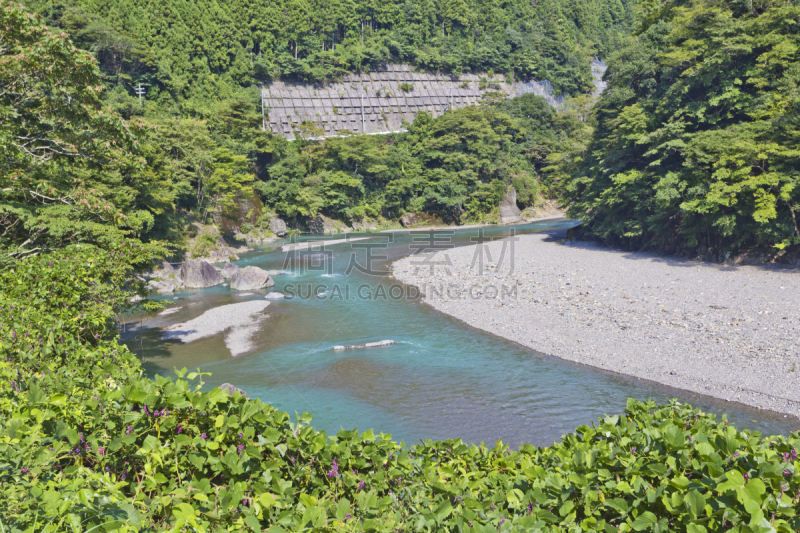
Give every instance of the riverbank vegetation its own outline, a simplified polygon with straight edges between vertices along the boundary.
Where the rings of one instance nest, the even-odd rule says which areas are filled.
[[[800,528],[796,511],[800,502],[800,433],[765,438],[678,403],[663,406],[630,401],[624,413],[601,418],[548,447],[465,444],[459,440],[425,441],[410,447],[394,443],[388,435],[352,430],[330,435],[312,429],[309,414],[296,421],[260,401],[218,389],[201,391],[202,374],[179,371],[177,378],[146,379],[134,354],[117,342],[112,313],[128,305],[124,281],[159,251],[132,239],[106,246],[71,245],[60,251],[18,259],[14,269],[0,273],[0,336],[3,356],[0,367],[0,523],[8,532],[103,531],[542,531],[683,531],[792,532]]]
[[[104,101],[101,77],[92,56],[14,4],[2,2],[0,12],[3,41],[0,75],[0,221],[0,529],[11,532],[88,531],[573,531],[686,531],[791,532],[800,528],[796,515],[800,494],[797,454],[800,434],[764,438],[677,403],[664,406],[630,401],[624,414],[608,416],[546,448],[469,445],[457,440],[423,442],[409,448],[372,432],[342,431],[332,437],[311,428],[308,414],[296,421],[262,402],[220,390],[202,391],[202,374],[179,371],[177,378],[146,378],[137,359],[118,340],[114,318],[134,305],[156,309],[148,300],[130,303],[145,290],[134,274],[169,252],[163,245],[176,240],[184,213],[225,213],[232,201],[255,190],[278,209],[354,209],[346,202],[359,192],[357,206],[378,206],[378,189],[404,208],[417,202],[455,214],[456,198],[465,212],[479,212],[508,180],[524,190],[531,171],[567,162],[565,143],[573,143],[585,129],[578,106],[573,117],[555,114],[533,97],[449,114],[435,120],[422,116],[403,138],[287,142],[271,136],[251,137],[260,116],[246,105],[228,100],[207,117],[160,117],[124,111],[134,105],[121,91]],[[270,180],[286,180],[285,190],[297,189],[296,199],[268,190]],[[251,170],[261,164],[268,179]]]
[[[636,249],[650,247],[669,253],[683,253],[718,260],[753,249],[766,250],[770,256],[800,249],[800,152],[797,145],[800,140],[800,7],[797,2],[765,2],[751,5],[733,1],[696,0],[689,2],[654,1],[642,3],[639,29],[608,59],[608,88],[593,110],[593,135],[570,151],[554,175],[560,178],[563,201],[570,205],[569,215],[584,220],[586,233],[610,243]]]

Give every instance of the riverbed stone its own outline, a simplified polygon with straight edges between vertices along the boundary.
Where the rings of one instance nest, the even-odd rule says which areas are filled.
[[[269,292],[265,297],[265,299],[271,300],[275,300],[284,299],[285,297],[282,293],[278,292]]]
[[[240,291],[258,289],[273,286],[275,283],[266,271],[260,268],[252,266],[241,268],[232,275],[230,289]]]
[[[241,268],[236,265],[228,261],[223,267],[220,272],[223,278],[229,279]]]
[[[282,219],[276,217],[271,219],[269,223],[269,228],[275,235],[279,237],[283,237],[287,236],[288,232],[286,224]]]
[[[190,288],[203,288],[218,285],[223,283],[224,279],[220,273],[211,264],[206,261],[190,259],[184,262],[181,267],[180,276],[185,287]]]

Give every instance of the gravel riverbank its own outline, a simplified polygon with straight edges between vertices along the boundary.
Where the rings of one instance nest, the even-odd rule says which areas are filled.
[[[800,272],[769,267],[715,265],[642,253],[617,252],[593,243],[563,241],[566,231],[520,235],[513,244],[507,240],[483,244],[480,254],[476,245],[442,251],[426,264],[421,256],[409,256],[394,263],[394,278],[418,287],[428,304],[475,327],[523,344],[541,353],[707,395],[800,417]],[[506,255],[500,258],[505,245]]]

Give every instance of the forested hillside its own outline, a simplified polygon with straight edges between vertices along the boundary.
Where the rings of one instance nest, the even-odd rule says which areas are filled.
[[[329,2],[317,0],[199,0],[110,0],[28,0],[25,6],[43,15],[48,24],[66,31],[78,45],[95,53],[111,85],[118,84],[131,94],[132,84],[146,82],[151,98],[164,103],[186,99],[210,100],[237,87],[281,77],[313,81],[325,80],[345,72],[369,70],[389,61],[408,62],[420,68],[457,73],[467,70],[490,71],[521,79],[549,79],[559,93],[577,94],[590,89],[591,79],[588,63],[592,56],[605,55],[632,27],[634,19],[631,0],[545,0],[540,2],[477,0],[393,0],[386,2],[360,0]]]
[[[595,108],[593,137],[552,161],[554,174],[560,176],[565,201],[571,205],[570,215],[585,220],[588,234],[635,249],[650,247],[671,253],[681,252],[717,260],[755,248],[778,254],[797,250],[800,243],[800,5],[797,1],[740,2],[735,0],[692,0],[643,2],[639,33],[611,55],[607,75],[608,89]]]

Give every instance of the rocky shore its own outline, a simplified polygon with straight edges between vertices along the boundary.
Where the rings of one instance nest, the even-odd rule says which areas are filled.
[[[565,241],[566,231],[517,236],[515,243],[508,240],[447,250],[425,264],[420,256],[406,257],[393,264],[396,279],[419,287],[427,304],[475,327],[523,344],[541,353],[699,393],[800,417],[800,272],[767,266],[728,266],[639,253],[614,251],[593,243]]]

